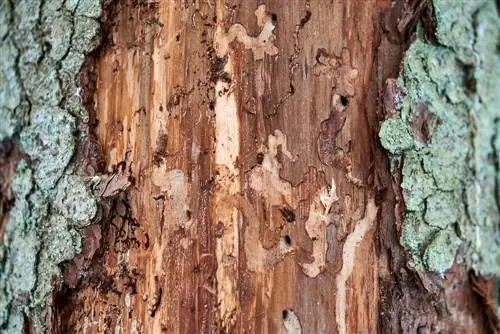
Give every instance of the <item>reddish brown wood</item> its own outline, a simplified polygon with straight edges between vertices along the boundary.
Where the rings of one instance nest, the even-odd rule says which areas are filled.
[[[94,114],[97,134],[104,153],[107,172],[124,171],[133,181],[132,187],[116,199],[102,222],[103,240],[89,272],[76,289],[67,293],[65,301],[72,309],[59,308],[59,331],[94,333],[221,333],[292,333],[298,319],[303,333],[358,333],[393,332],[420,327],[395,323],[398,316],[410,324],[412,311],[404,301],[413,298],[408,293],[422,294],[414,318],[425,319],[422,303],[433,300],[413,273],[404,273],[405,253],[398,244],[394,196],[384,154],[378,145],[377,132],[385,79],[396,76],[405,45],[394,43],[394,24],[403,14],[402,0],[392,9],[389,0],[340,1],[265,1],[268,19],[276,21],[276,55],[265,54],[263,60],[255,60],[256,54],[239,42],[232,42],[228,58],[216,58],[220,48],[217,29],[226,32],[235,22],[244,26],[250,36],[257,36],[261,30],[255,13],[261,1],[162,1],[148,3],[129,0],[105,7],[105,45],[95,59]],[[306,230],[307,222],[321,206],[319,192],[334,180],[339,200],[333,202],[328,226],[314,224],[315,231]],[[305,274],[304,264],[312,262],[315,254],[325,256],[325,265],[314,278]],[[274,159],[282,165],[277,180],[259,170],[264,159]],[[252,188],[251,175],[267,176],[262,194]],[[269,140],[281,138],[276,129],[286,136],[287,144],[279,146],[275,157]],[[218,145],[237,151],[237,157],[225,158]],[[219,109],[234,97],[235,105],[226,115]],[[478,317],[467,327],[481,329],[483,318]],[[314,245],[324,248],[322,237],[327,243],[327,252],[314,253]],[[216,93],[216,84],[229,86],[229,92]],[[276,184],[290,187],[289,191],[277,192]],[[398,305],[398,296],[391,286],[406,296]],[[434,308],[430,321],[437,321]],[[363,236],[357,243],[353,236]]]

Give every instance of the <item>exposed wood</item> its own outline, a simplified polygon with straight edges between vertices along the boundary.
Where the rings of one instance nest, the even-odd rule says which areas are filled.
[[[395,209],[396,202],[386,158],[376,139],[386,78],[396,77],[405,44],[394,43],[394,22],[403,15],[402,5],[391,9],[390,0],[265,2],[216,0],[187,2],[167,1],[148,3],[130,1],[108,4],[105,10],[105,45],[88,67],[95,75],[93,102],[97,138],[101,144],[106,172],[124,172],[134,181],[131,187],[114,201],[111,208],[103,208],[101,247],[86,278],[59,303],[73,305],[70,310],[59,309],[58,319],[61,332],[174,333],[368,333],[396,330],[396,315],[386,314],[398,297],[387,289],[403,277],[391,273],[404,267],[405,255],[398,242]],[[483,317],[472,318],[470,328],[483,329]],[[426,290],[418,283],[410,283],[416,294]],[[269,31],[275,25],[273,41]],[[87,87],[94,85],[90,75]]]

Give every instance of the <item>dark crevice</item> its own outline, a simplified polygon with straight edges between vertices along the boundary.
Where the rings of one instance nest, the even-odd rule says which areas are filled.
[[[500,133],[499,134],[500,124],[500,118],[496,118],[494,121],[495,125],[494,128],[495,132],[491,139],[492,157],[492,161],[495,171],[494,175],[496,176],[494,180],[495,183],[494,188],[494,197],[496,202],[497,210],[500,211],[500,156],[499,158],[500,147],[496,147],[496,143],[499,139]],[[496,225],[500,225],[500,222],[499,224]]]
[[[13,9],[14,7],[12,1],[13,0],[6,0],[7,6],[9,6],[10,7],[6,10],[10,13],[9,17],[9,21],[7,22],[6,23],[7,26],[13,26],[14,22],[14,13]],[[7,33],[3,36],[0,36],[2,39],[2,43],[6,41],[10,36],[9,37],[10,30],[6,32]]]
[[[347,107],[349,105],[349,101],[347,97],[342,95],[340,97],[341,104],[345,107]]]

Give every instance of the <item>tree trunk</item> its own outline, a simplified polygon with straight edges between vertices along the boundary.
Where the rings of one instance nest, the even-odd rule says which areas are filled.
[[[407,269],[407,253],[399,243],[401,218],[396,206],[400,203],[385,151],[378,142],[379,122],[383,120],[387,78],[397,78],[404,51],[408,48],[415,21],[430,14],[417,2],[403,0],[323,1],[174,1],[140,2],[126,1],[105,2],[102,15],[103,45],[87,57],[82,72],[83,102],[90,114],[90,138],[96,138],[103,152],[89,154],[97,172],[124,178],[123,191],[102,201],[100,229],[87,228],[85,235],[95,254],[79,283],[67,278],[78,265],[65,263],[66,286],[55,298],[52,332],[69,333],[367,333],[426,332],[481,333],[489,331],[488,317],[477,281],[472,282],[464,265],[455,264],[444,278]]]

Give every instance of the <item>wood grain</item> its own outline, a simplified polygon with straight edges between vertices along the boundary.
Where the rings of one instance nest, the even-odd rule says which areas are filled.
[[[226,32],[235,23],[241,24],[250,36],[257,37],[262,30],[255,13],[262,1],[176,1],[138,2],[130,0],[106,5],[105,44],[96,59],[95,115],[96,131],[104,153],[107,172],[123,171],[133,179],[133,186],[114,201],[103,223],[103,245],[87,276],[66,299],[73,309],[59,312],[60,331],[89,333],[292,333],[291,328],[301,328],[302,333],[376,333],[381,327],[380,276],[387,285],[392,265],[386,250],[397,245],[392,192],[382,202],[375,195],[381,180],[390,186],[389,172],[376,175],[373,168],[387,170],[376,136],[384,78],[396,76],[404,46],[382,39],[383,21],[390,9],[390,0],[340,1],[265,1],[267,18],[275,22],[274,43],[279,52],[256,61],[254,52],[238,41],[230,44],[227,56],[218,59],[216,31]],[[326,244],[319,244],[326,261],[314,278],[305,274],[304,264],[314,262],[314,241],[305,224],[313,213],[318,216],[317,235],[325,235]],[[322,202],[334,181],[338,198],[327,212],[321,214]],[[388,231],[380,240],[377,212],[383,212]],[[346,241],[360,223],[366,224],[356,240]],[[276,129],[285,136],[287,142],[272,148],[279,135]],[[262,181],[260,192],[251,182],[252,175]],[[264,169],[266,160],[273,168]],[[344,309],[339,318],[338,304]],[[224,156],[234,151],[238,156]]]

